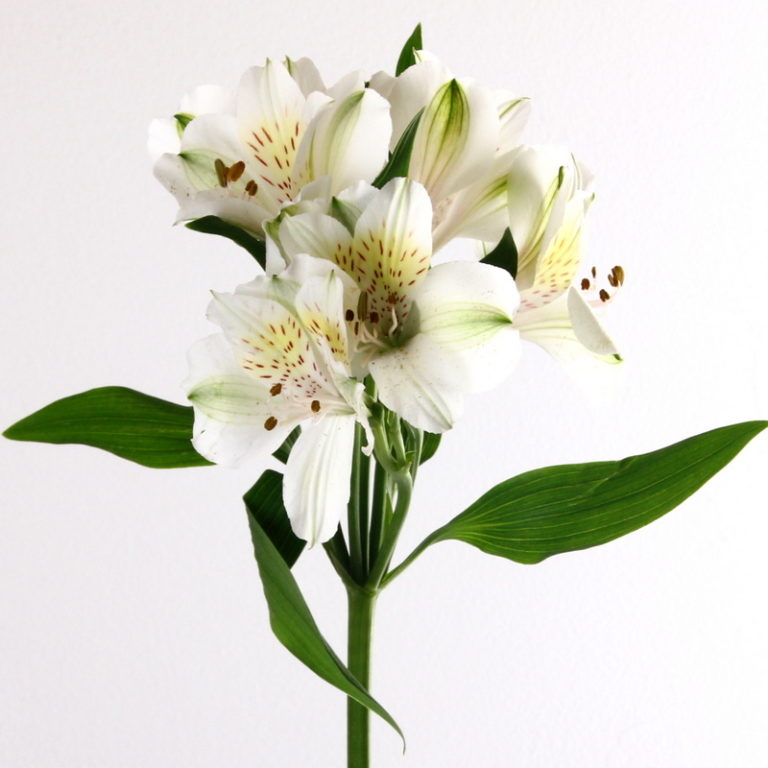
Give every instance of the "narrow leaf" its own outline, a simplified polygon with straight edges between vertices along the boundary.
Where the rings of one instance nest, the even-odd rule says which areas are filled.
[[[186,227],[194,231],[218,235],[228,238],[248,251],[264,270],[266,261],[266,246],[264,241],[258,239],[244,230],[212,214],[186,223]]]
[[[273,470],[266,470],[243,498],[248,512],[259,524],[289,568],[295,564],[305,547],[306,542],[294,535],[282,498],[282,487],[283,475]]]
[[[498,244],[487,254],[482,259],[483,263],[502,268],[510,273],[514,279],[517,274],[518,253],[510,229],[507,228]]]
[[[61,399],[28,416],[7,429],[3,434],[9,439],[60,444],[78,443],[102,449],[121,457],[151,468],[173,468],[210,465],[192,446],[193,409],[150,396],[125,387],[102,387]]]
[[[410,159],[417,130],[424,109],[421,109],[414,117],[406,128],[399,140],[387,164],[374,181],[373,186],[380,189],[393,178],[407,176]]]
[[[416,63],[415,52],[423,49],[422,32],[421,24],[419,22],[404,45],[397,61],[395,73],[397,77],[408,68]]]
[[[751,421],[715,429],[656,451],[615,461],[547,467],[522,474],[494,487],[458,516],[428,537],[406,561],[410,561],[433,542],[451,539],[461,540],[489,553],[527,564],[537,563],[553,555],[600,545],[636,530],[669,512],[697,490],[738,454],[745,445],[768,425],[767,421]]]
[[[292,448],[301,433],[301,427],[297,426],[288,436],[277,450],[272,455],[282,463],[286,464]]]
[[[402,732],[394,720],[354,677],[322,636],[287,564],[253,514],[249,513],[249,521],[255,554],[269,610],[271,627],[278,640],[296,657],[320,677],[381,717],[394,728],[403,739]]]

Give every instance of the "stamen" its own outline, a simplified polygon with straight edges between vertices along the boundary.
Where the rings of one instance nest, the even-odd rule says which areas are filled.
[[[360,320],[365,321],[367,317],[367,311],[368,297],[367,293],[363,292],[360,295],[358,303],[358,309],[357,313]]]
[[[227,180],[228,168],[220,158],[217,158],[214,163],[214,166],[220,186],[225,187],[227,186]]]
[[[606,302],[610,299],[610,295],[605,289],[601,289],[599,293],[599,297],[602,302]]]
[[[581,282],[581,288],[584,292],[585,291],[589,290],[591,284],[588,278],[583,278]]]
[[[345,313],[345,319],[348,323],[353,321],[355,316],[353,310],[349,309],[347,309]]]
[[[625,274],[624,270],[621,266],[617,265],[612,268],[612,274],[614,278],[619,286],[623,285],[625,278]]]
[[[593,279],[596,279],[597,275],[597,271],[595,266],[594,265],[591,269],[591,274]]]
[[[374,311],[372,311],[369,316],[370,322],[374,324],[378,324],[380,320],[380,317],[378,313]]]
[[[264,424],[264,428],[268,431],[273,430],[277,425],[277,420],[273,415],[267,418]]]
[[[227,172],[227,178],[229,182],[235,182],[239,180],[243,173],[245,169],[245,164],[243,161],[239,161],[229,168]]]
[[[245,185],[245,190],[248,195],[253,196],[258,192],[258,186],[255,181],[251,180]]]
[[[270,389],[270,395],[275,396],[279,395],[281,393],[282,389],[282,384],[278,382],[278,383],[274,384]]]
[[[317,413],[320,411],[321,407],[320,401],[316,400],[313,400],[311,404],[311,409],[313,413]]]

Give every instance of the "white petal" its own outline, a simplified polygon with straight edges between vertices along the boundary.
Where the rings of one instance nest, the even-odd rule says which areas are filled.
[[[518,293],[511,275],[503,269],[484,264],[456,261],[434,267],[414,293],[413,300],[417,309],[420,332],[431,339],[450,363],[450,385],[460,392],[474,392],[490,389],[508,377],[519,359],[520,351],[519,337],[511,322],[518,305]]]
[[[418,183],[399,177],[391,180],[373,197],[357,221],[354,240],[351,251],[349,267],[341,265],[358,283],[362,292],[368,293],[368,312],[377,314],[386,324],[393,310],[401,323],[407,316],[410,305],[410,295],[415,287],[424,277],[429,267],[431,252],[432,205],[425,189]]]
[[[294,425],[286,422],[271,430],[265,429],[265,422],[270,414],[264,403],[269,395],[263,386],[246,374],[236,361],[231,347],[222,335],[218,334],[202,340],[193,346],[188,354],[190,373],[184,385],[195,412],[193,443],[197,451],[207,459],[216,463],[233,466],[246,457],[267,456],[279,447]]]
[[[600,324],[592,309],[576,288],[571,288],[568,294],[567,304],[574,331],[579,341],[591,352],[599,356],[610,356],[616,359],[619,353],[614,342]]]
[[[196,193],[196,188],[191,184],[186,171],[184,162],[178,155],[167,153],[160,156],[154,165],[153,170],[154,175],[169,192],[182,204]]]
[[[367,89],[355,93],[343,100],[324,106],[313,120],[300,147],[296,160],[293,178],[295,187],[300,187],[323,176],[331,176],[331,195],[360,180],[372,181],[387,161],[391,126],[388,103],[377,92]]]
[[[490,91],[475,84],[463,85],[452,79],[437,91],[423,113],[415,137],[409,165],[409,177],[421,182],[427,189],[434,201],[438,201],[483,177],[491,168],[499,138],[499,120]]]
[[[365,86],[365,78],[361,70],[355,70],[343,76],[332,86],[327,91],[328,95],[335,100],[343,100],[356,91],[361,91]]]
[[[147,146],[150,157],[153,163],[157,161],[163,153],[170,153],[176,155],[180,149],[180,139],[176,120],[172,118],[153,119],[149,124]]]
[[[298,254],[308,254],[316,257],[333,261],[335,255],[340,253],[349,254],[352,237],[344,225],[332,217],[318,213],[306,213],[293,216],[285,217],[280,224],[279,233],[280,243],[286,256],[289,261]]]
[[[622,362],[614,344],[599,325],[597,320],[574,288],[569,293],[546,305],[529,310],[521,310],[515,320],[515,324],[524,340],[535,343],[543,348],[562,363],[570,363],[582,358],[596,358],[607,363]],[[579,334],[575,331],[575,326],[579,326]]]
[[[297,151],[306,127],[304,120],[305,97],[298,84],[291,76],[283,64],[268,61],[264,67],[251,67],[242,77],[237,96],[237,118],[238,132],[254,179],[259,186],[259,193],[270,197],[279,205],[292,199],[296,190],[291,185],[292,171]]]
[[[246,231],[263,238],[263,223],[273,214],[252,200],[245,200],[230,196],[227,190],[222,188],[218,188],[199,192],[182,202],[177,217],[177,222],[188,221],[208,216],[216,216]]]
[[[318,542],[326,541],[334,535],[349,501],[352,458],[354,439],[355,416],[325,416],[317,424],[306,424],[291,452],[286,466],[283,487],[283,499],[294,533],[312,546]]]
[[[321,76],[316,66],[309,58],[304,57],[297,60],[292,60],[286,57],[285,64],[286,68],[305,96],[313,92],[318,91],[324,92],[326,88]]]
[[[444,65],[436,61],[426,61],[410,67],[392,82],[383,77],[371,80],[371,85],[390,101],[393,130],[392,135],[391,150],[395,147],[401,135],[418,112],[428,104],[438,89],[451,78],[451,74]]]
[[[499,107],[500,131],[498,153],[504,153],[510,151],[519,145],[521,135],[530,115],[530,100],[524,97],[507,99],[502,102]]]
[[[432,432],[442,432],[451,428],[463,412],[463,395],[454,386],[454,372],[442,349],[430,338],[422,334],[418,334],[405,345],[377,357],[370,362],[369,370],[377,385],[379,398],[384,405],[398,414],[415,427]]]

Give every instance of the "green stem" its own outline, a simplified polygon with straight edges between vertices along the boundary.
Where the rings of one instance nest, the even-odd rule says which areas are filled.
[[[376,593],[350,587],[348,591],[348,668],[357,680],[368,690],[370,683],[371,647],[372,630]],[[348,697],[347,704],[347,768],[370,768],[370,733],[369,712],[367,708]]]
[[[359,424],[356,424],[353,451],[350,499],[348,506],[348,517],[349,539],[351,574],[358,583],[363,583],[365,575],[363,567],[363,549],[361,533],[361,516],[360,493],[361,465],[360,466],[362,430]]]

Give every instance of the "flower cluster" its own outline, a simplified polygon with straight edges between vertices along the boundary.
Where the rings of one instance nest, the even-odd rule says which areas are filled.
[[[179,222],[212,217],[266,244],[264,270],[232,294],[214,294],[208,316],[222,331],[198,343],[191,351],[187,392],[195,411],[194,445],[203,456],[217,463],[234,464],[249,455],[274,452],[298,425],[302,429],[286,463],[283,500],[296,535],[312,543],[331,538],[347,503],[356,432],[367,435],[367,450],[373,450],[376,414],[383,406],[417,430],[442,433],[460,418],[464,394],[492,388],[509,376],[519,357],[521,338],[536,342],[559,358],[584,354],[613,362],[621,359],[592,310],[610,300],[623,281],[623,270],[616,266],[601,286],[595,268],[584,273],[582,250],[583,219],[592,199],[589,174],[564,149],[522,145],[519,139],[529,111],[529,100],[493,91],[473,81],[457,78],[430,54],[415,51],[414,63],[395,77],[379,71],[368,80],[355,71],[328,88],[310,60],[272,62],[246,71],[235,94],[208,85],[186,96],[173,119],[154,121],[149,139],[157,177],[179,201]],[[469,242],[466,259],[452,260],[439,251],[458,238]]]

